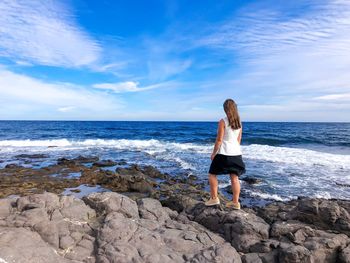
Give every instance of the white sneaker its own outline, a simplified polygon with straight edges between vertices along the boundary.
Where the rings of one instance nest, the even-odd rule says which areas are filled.
[[[233,201],[229,201],[231,202],[226,203],[226,207],[228,208],[232,208],[236,210],[240,210],[241,208],[241,206],[239,202],[237,203],[233,203]]]
[[[212,198],[211,198],[207,201],[205,203],[206,206],[209,206],[220,205],[220,201],[218,197],[214,199]]]

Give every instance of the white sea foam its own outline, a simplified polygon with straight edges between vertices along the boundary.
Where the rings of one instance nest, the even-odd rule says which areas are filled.
[[[251,195],[257,197],[268,200],[285,201],[287,201],[293,198],[290,198],[292,197],[286,198],[282,197],[276,194],[263,193],[257,192],[251,192]]]
[[[207,152],[208,148],[207,146],[197,145],[190,143],[182,143],[162,142],[158,140],[153,139],[149,140],[133,140],[121,139],[117,140],[113,139],[109,140],[103,139],[97,139],[75,140],[62,139],[50,140],[31,140],[4,140],[0,141],[0,147],[111,147],[119,149],[153,149],[149,151],[157,150],[162,151],[173,148],[180,150],[190,150],[200,152]]]
[[[0,141],[0,147],[42,147],[55,146],[59,147],[70,146],[71,142],[66,139],[48,140],[32,140],[26,139],[28,140],[4,140]]]
[[[332,198],[331,194],[327,192],[323,192],[323,193],[318,192],[314,194],[313,193],[312,197],[317,198],[331,199]]]
[[[251,159],[272,162],[290,164],[299,164],[309,166],[314,166],[316,165],[330,167],[335,167],[341,169],[350,169],[350,155],[335,154],[320,152],[312,150],[307,149],[284,147],[278,147],[274,146],[262,145],[252,144],[254,145],[244,146],[242,147],[244,156]]]
[[[308,149],[262,145],[253,144],[242,146],[243,155],[247,165],[247,175],[258,175],[264,178],[264,183],[254,186],[255,190],[251,194],[264,199],[285,200],[285,196],[292,198],[292,196],[317,196],[327,198],[350,198],[350,195],[345,188],[337,187],[333,189],[331,186],[338,182],[346,184],[350,184],[350,155],[326,153]],[[121,139],[117,140],[97,139],[77,140],[58,139],[54,140],[0,140],[0,159],[2,159],[1,167],[17,161],[14,156],[20,153],[39,153],[43,152],[49,156],[47,163],[54,162],[60,157],[74,157],[78,155],[97,155],[101,158],[130,158],[136,158],[131,161],[154,166],[173,171],[179,168],[189,170],[200,177],[205,178],[210,164],[210,154],[213,148],[211,144],[203,145],[191,143],[180,143],[155,140],[133,140]],[[42,159],[32,161],[43,163]]]
[[[183,143],[165,142],[153,139],[149,140],[133,140],[121,139],[117,140],[95,139],[78,140],[58,139],[56,140],[4,140],[0,141],[1,152],[12,151],[20,148],[28,150],[43,150],[48,151],[80,149],[87,148],[110,148],[122,150],[137,150],[146,152],[153,155],[167,151],[174,152],[187,152],[203,154],[210,154],[213,145],[201,145],[190,143]],[[350,155],[346,155],[320,152],[312,150],[306,149],[286,147],[280,147],[255,144],[241,147],[245,158],[270,162],[274,162],[283,164],[299,164],[309,166],[324,166],[342,169],[350,169]],[[56,146],[51,148],[50,146]]]

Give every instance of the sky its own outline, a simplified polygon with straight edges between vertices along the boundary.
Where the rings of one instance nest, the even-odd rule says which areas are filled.
[[[85,0],[0,0],[0,120],[141,120],[216,121],[224,116],[222,105],[225,99],[232,98],[237,102],[242,121],[350,121],[350,0],[277,0],[251,1],[247,0],[195,1],[169,0],[129,1]]]

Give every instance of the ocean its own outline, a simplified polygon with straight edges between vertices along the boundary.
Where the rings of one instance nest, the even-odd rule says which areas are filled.
[[[14,163],[34,169],[54,164],[59,157],[73,158],[79,156],[98,156],[102,159],[110,159],[118,161],[125,161],[129,164],[150,165],[170,174],[196,175],[202,180],[207,180],[207,174],[210,163],[210,156],[216,136],[217,122],[145,122],[107,121],[0,121],[0,168],[4,168],[7,164]],[[272,122],[244,122],[243,127],[242,149],[247,171],[242,177],[253,177],[262,181],[258,184],[250,185],[242,180],[242,193],[254,198],[281,201],[293,199],[301,196],[346,199],[350,199],[350,123],[304,123]],[[31,159],[18,157],[19,154],[33,154],[43,153],[46,157]],[[229,184],[229,176],[222,175],[218,177],[221,189]]]

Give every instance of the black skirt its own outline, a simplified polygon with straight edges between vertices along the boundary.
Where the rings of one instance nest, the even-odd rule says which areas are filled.
[[[245,173],[245,165],[242,159],[242,155],[234,156],[229,156],[220,154],[216,154],[210,166],[209,173],[212,174],[216,175],[223,174],[235,174],[239,176]]]

